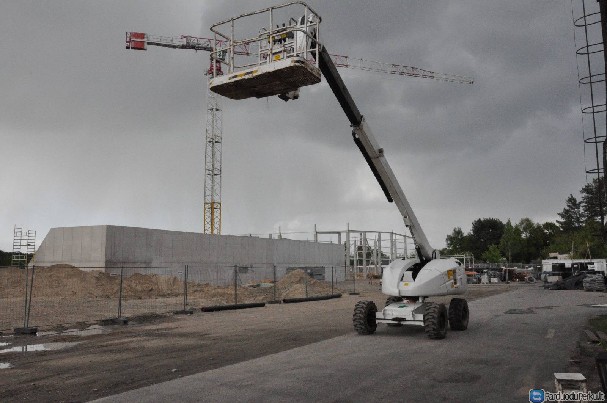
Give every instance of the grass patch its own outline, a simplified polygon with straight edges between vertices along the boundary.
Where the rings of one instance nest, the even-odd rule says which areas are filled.
[[[607,333],[607,315],[600,315],[589,320],[589,325],[593,330],[597,331],[601,331]]]

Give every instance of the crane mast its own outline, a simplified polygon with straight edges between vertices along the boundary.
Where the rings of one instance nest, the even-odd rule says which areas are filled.
[[[221,234],[221,223],[222,211],[221,206],[222,136],[223,114],[218,96],[207,89],[207,106],[205,140],[205,168],[203,214],[203,226],[205,234]],[[156,36],[135,32],[127,32],[126,37],[126,49],[146,50],[148,46],[153,46],[178,49],[213,52],[213,40],[184,35],[178,37]],[[221,75],[221,62],[211,60],[209,68],[206,73],[207,77],[211,77],[213,73]],[[246,48],[240,48],[239,51],[246,52]]]

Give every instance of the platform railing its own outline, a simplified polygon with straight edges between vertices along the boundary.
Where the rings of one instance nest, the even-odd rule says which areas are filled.
[[[300,57],[318,67],[319,54],[321,45],[320,38],[320,27],[321,17],[304,2],[296,1],[240,15],[217,23],[211,26],[211,30],[214,34],[214,50],[210,56],[227,67],[228,74],[292,57]],[[260,15],[267,19],[270,25],[256,26],[257,32],[238,38],[236,32],[252,25],[252,18],[246,18]],[[289,14],[288,21],[280,21],[275,14],[279,9]],[[250,50],[246,55],[237,50],[244,47]],[[213,77],[217,76],[219,72],[215,71]]]

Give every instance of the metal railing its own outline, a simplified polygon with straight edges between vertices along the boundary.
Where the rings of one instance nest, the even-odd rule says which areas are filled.
[[[211,54],[212,58],[226,65],[228,74],[252,67],[270,63],[290,57],[301,57],[318,66],[320,46],[320,27],[321,17],[305,3],[300,1],[296,1],[244,14],[213,24],[210,29],[214,34],[214,50]],[[251,32],[249,26],[254,26],[257,32]],[[238,50],[246,47],[247,54]],[[214,77],[219,73],[214,71]],[[309,57],[312,53],[315,57]]]

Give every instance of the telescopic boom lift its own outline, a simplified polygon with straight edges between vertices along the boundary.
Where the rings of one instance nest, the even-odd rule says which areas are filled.
[[[462,294],[466,291],[467,281],[464,269],[460,262],[453,258],[441,259],[437,250],[432,248],[391,168],[386,159],[384,149],[380,147],[366,120],[359,110],[341,77],[330,55],[320,39],[320,16],[304,2],[294,2],[238,16],[215,24],[211,28],[217,41],[226,41],[226,46],[216,46],[214,55],[222,52],[221,62],[226,64],[228,73],[222,76],[217,76],[210,80],[210,90],[233,99],[240,99],[278,95],[282,98],[297,99],[292,96],[300,87],[319,83],[322,72],[350,122],[354,141],[363,155],[389,202],[395,203],[415,242],[417,257],[394,260],[382,273],[382,292],[389,296],[385,306],[379,313],[374,301],[360,301],[356,304],[353,317],[354,327],[359,334],[371,334],[376,331],[377,323],[385,323],[391,326],[414,325],[424,326],[426,334],[433,339],[445,338],[448,324],[452,330],[466,330],[469,318],[468,302],[461,298],[452,298],[448,310],[445,305],[426,301],[427,297]],[[235,37],[235,26],[241,26],[250,16],[268,17],[270,24],[261,28],[256,34],[245,35],[242,39]],[[293,15],[300,16],[275,27],[277,16],[286,9],[293,10]],[[236,48],[245,44],[251,49],[251,57],[244,59],[235,53]],[[455,82],[473,83],[471,79],[460,76],[453,76]]]

